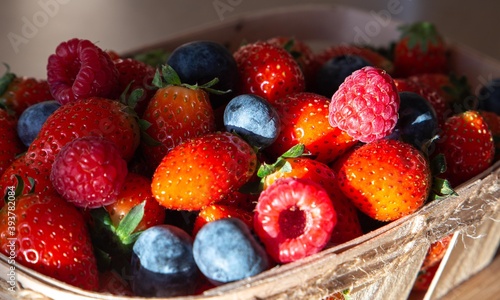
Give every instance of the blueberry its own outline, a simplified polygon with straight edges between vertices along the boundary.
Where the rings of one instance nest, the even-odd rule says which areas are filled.
[[[347,77],[357,70],[370,65],[366,60],[359,56],[355,55],[344,55],[336,57],[329,60],[321,67],[316,76],[316,93],[317,93],[326,97],[331,98],[333,94],[337,91],[339,87],[344,81],[346,77]]]
[[[18,135],[24,145],[29,146],[32,142],[37,136],[42,126],[50,115],[61,106],[57,101],[53,100],[45,101],[29,106],[20,116],[18,121],[17,128]]]
[[[157,225],[150,228],[141,233],[134,245],[132,254],[131,265],[132,274],[131,281],[131,287],[133,291],[137,296],[146,297],[164,297],[188,295],[194,292],[198,280],[199,272],[192,254],[192,238],[184,231],[177,227],[170,225]]]
[[[480,89],[478,96],[478,109],[481,110],[495,112],[496,114],[500,114],[500,78],[495,78],[497,79],[493,79]]]
[[[438,124],[437,115],[432,105],[426,99],[415,93],[411,92],[400,92],[400,107],[398,111],[399,117],[394,130],[388,138],[396,139],[400,139],[420,149],[438,133]]]
[[[202,85],[218,77],[219,81],[213,88],[221,91],[234,90],[238,79],[238,70],[236,62],[231,52],[225,47],[218,43],[210,41],[194,41],[182,45],[178,47],[172,52],[166,63],[171,66],[177,73],[183,83]],[[219,95],[211,94],[210,97],[215,108],[228,101],[233,95],[229,94]]]
[[[280,132],[280,120],[276,109],[266,100],[259,96],[251,94],[244,94],[235,97],[229,102],[224,111],[223,120],[224,125],[227,131],[237,133],[251,145],[255,147],[262,148],[267,147],[275,141]]]
[[[236,218],[228,218],[210,222],[203,226],[197,234],[194,241],[193,250],[194,258],[201,272],[215,285],[239,280],[259,274],[269,267],[269,261],[266,253],[264,249],[255,239],[246,225],[240,220]]]

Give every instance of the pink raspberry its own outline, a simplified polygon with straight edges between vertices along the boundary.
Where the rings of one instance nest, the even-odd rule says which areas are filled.
[[[62,105],[79,99],[94,96],[108,98],[112,98],[116,97],[118,81],[118,72],[112,60],[109,55],[90,41],[74,38],[58,45],[55,53],[49,56],[47,68],[47,80],[53,97]]]
[[[381,69],[369,66],[353,72],[350,76],[349,75],[334,94],[329,106],[329,121],[331,126],[339,128],[355,139],[367,143],[380,139],[391,133],[397,122],[398,118],[398,112],[400,101],[398,91],[391,76]]]
[[[126,161],[121,157],[120,152],[114,143],[102,137],[89,136],[76,139],[65,145],[57,155],[52,167],[50,179],[56,191],[60,194],[68,201],[79,207],[83,207],[94,208],[111,204],[115,201],[123,186],[128,172]]]
[[[264,244],[269,255],[276,261],[280,263],[292,262],[316,253],[322,250],[330,239],[333,229],[337,222],[337,214],[327,193],[321,186],[308,179],[283,178],[276,181],[260,194],[255,210],[254,229],[259,237]]]

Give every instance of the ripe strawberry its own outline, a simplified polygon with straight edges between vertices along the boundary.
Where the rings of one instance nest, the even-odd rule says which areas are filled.
[[[135,173],[129,172],[126,178],[122,189],[115,202],[105,207],[109,215],[114,226],[117,227],[126,215],[130,212],[132,208],[140,204],[145,200],[144,213],[142,219],[134,231],[135,232],[143,231],[150,227],[164,223],[166,214],[165,210],[154,198],[151,191],[151,179]]]
[[[50,55],[48,59],[47,70],[47,81],[54,99],[63,105],[76,100],[92,97],[116,98],[118,95],[117,87],[118,83],[118,72],[112,60],[108,54],[93,43],[88,40],[74,38],[67,41],[61,42],[57,47],[54,54]]]
[[[354,204],[360,210],[365,214],[374,219],[385,222],[395,220],[414,212],[422,206],[429,195],[431,188],[431,173],[429,164],[425,156],[411,145],[397,140],[387,140],[383,139],[362,146],[356,149],[346,157],[342,159],[336,167],[339,186],[342,191]]]
[[[18,118],[26,108],[34,104],[44,101],[54,99],[50,92],[49,86],[46,80],[42,80],[29,77],[19,77],[12,73],[7,69],[6,73],[0,79],[0,105],[1,105],[14,112]]]
[[[439,124],[443,124],[447,118],[452,112],[448,104],[442,94],[433,87],[417,81],[412,80],[408,78],[395,78],[394,82],[399,92],[412,92],[417,94],[421,96],[427,100],[432,106],[436,112]]]
[[[285,263],[295,261],[321,251],[331,238],[331,233],[337,222],[336,212],[326,191],[318,184],[308,179],[283,178],[275,182],[261,193],[255,210],[254,221],[254,230],[264,244],[269,255],[278,263]]]
[[[436,264],[429,268],[425,270],[420,270],[414,283],[412,290],[415,291],[427,291],[429,288],[434,278],[439,267],[439,263],[436,263]]]
[[[154,95],[157,89],[152,83],[155,73],[155,68],[143,62],[130,58],[121,58],[113,61],[118,73],[118,90],[120,94],[126,92],[125,97],[127,97],[134,91],[138,89],[142,89],[143,93],[139,98],[134,108],[138,116],[142,116],[150,100]]]
[[[340,86],[333,96],[329,106],[329,121],[331,125],[344,131],[350,136],[362,142],[368,143],[382,138],[391,133],[397,122],[400,101],[397,89],[391,76],[381,69],[368,66],[353,72]]]
[[[450,244],[453,234],[451,234],[431,244],[430,248],[429,248],[423,263],[420,270],[426,270],[432,267],[440,262],[443,258]]]
[[[418,22],[401,27],[401,35],[395,46],[393,55],[394,59],[395,76],[400,77],[408,77],[414,75],[425,73],[447,73],[449,66],[448,51],[446,43],[434,25],[428,22]]]
[[[200,210],[198,215],[195,220],[192,234],[193,238],[201,228],[206,224],[213,221],[218,220],[225,218],[237,218],[243,221],[249,228],[253,228],[253,213],[233,206],[221,204],[218,203],[207,206]]]
[[[495,142],[495,149],[494,162],[500,160],[500,116],[493,112],[487,111],[479,111],[480,114],[484,120],[492,134],[494,142]]]
[[[310,86],[310,79],[312,81],[315,70],[314,63],[315,55],[313,51],[309,45],[303,41],[294,37],[281,36],[277,36],[266,40],[266,42],[283,48],[289,52],[298,64],[302,71],[306,82],[306,87]]]
[[[0,212],[0,238],[1,252],[7,255],[15,254],[16,262],[43,274],[77,287],[87,290],[96,291],[99,285],[97,267],[89,234],[84,218],[78,210],[55,193],[43,195],[31,194],[20,196],[13,202],[5,206]],[[11,225],[13,218],[15,225]]]
[[[146,130],[146,133],[159,143],[153,144],[147,142],[147,140],[143,140],[141,144],[141,149],[150,167],[155,169],[166,154],[170,152],[175,146],[191,138],[201,136],[208,133],[214,132],[216,127],[214,113],[209,100],[209,95],[206,90],[210,88],[215,82],[214,81],[202,86],[195,86],[182,84],[174,69],[168,66],[163,66],[161,75],[159,71],[155,77],[155,83],[159,88],[149,103],[143,115],[143,119],[151,124]]]
[[[117,101],[95,97],[91,97],[77,101],[74,101],[63,106],[51,115],[46,121],[42,127],[38,136],[32,143],[27,151],[26,159],[32,161],[36,161],[40,163],[51,165],[54,161],[57,154],[63,146],[77,138],[87,136],[101,136],[108,139],[117,145],[122,157],[126,160],[130,160],[139,144],[140,136],[140,131],[138,123],[133,114],[129,112],[128,107]]]
[[[348,55],[353,55],[358,56],[364,59],[374,67],[376,67],[384,70],[388,73],[392,75],[394,67],[392,62],[384,56],[369,48],[359,46],[351,45],[336,45],[327,48],[320,53],[316,54],[314,63],[318,69],[328,61],[333,58]]]
[[[327,163],[334,160],[357,142],[345,132],[336,127],[332,127],[328,121],[328,108],[331,101],[327,98],[316,94],[303,92],[299,93],[290,94],[281,99],[277,100],[273,105],[278,113],[281,123],[281,131],[276,141],[264,150],[272,158],[276,158],[289,149],[298,144],[303,144],[308,152],[315,157],[316,160]]]
[[[225,198],[218,202],[218,204],[225,205],[238,208],[249,212],[253,212],[256,203],[258,199],[258,194],[245,193],[238,191],[234,191],[226,196]],[[252,177],[248,182],[255,182]]]
[[[95,208],[110,204],[116,201],[118,195],[121,191],[128,171],[126,161],[120,156],[120,152],[116,145],[106,138],[93,136],[86,136],[74,140],[66,144],[57,155],[51,169],[51,181],[54,187],[61,196],[69,202],[78,207],[87,208]]]
[[[152,192],[157,201],[168,209],[185,210],[198,210],[205,206],[215,203],[225,198],[229,194],[238,189],[249,180],[256,170],[257,160],[256,155],[251,146],[239,137],[227,132],[216,132],[188,140],[172,149],[164,158],[156,170],[152,182]]]
[[[494,142],[492,134],[482,116],[476,111],[467,111],[448,118],[443,126],[443,131],[441,137],[436,144],[435,154],[443,154],[446,161],[446,169],[442,176],[449,181],[452,186],[455,187],[485,170],[492,164],[494,158],[495,150]]]
[[[327,191],[337,215],[337,223],[332,232],[330,244],[335,245],[343,243],[360,236],[363,234],[359,220],[357,210],[354,206],[341,191],[337,184],[337,179],[333,170],[327,165],[306,157],[290,157],[283,158],[273,165],[263,165],[267,169],[261,168],[258,175],[263,176],[263,181],[264,189],[270,186],[277,180],[283,178],[298,178],[311,180],[321,185]]]
[[[8,192],[8,187],[17,186],[22,183],[20,194],[25,194],[32,193],[40,195],[44,195],[55,191],[50,180],[50,170],[49,166],[41,164],[40,165],[35,162],[26,162],[25,157],[25,153],[14,160],[5,171],[0,178],[0,198],[5,199]],[[0,203],[0,209],[4,204],[3,199]]]
[[[21,153],[25,148],[17,134],[17,118],[8,114],[6,110],[0,108],[0,136],[2,137],[0,140],[0,177],[9,166],[15,159],[17,155]]]
[[[255,94],[262,97],[272,103],[288,94],[305,91],[305,82],[304,75],[298,64],[294,59],[292,55],[282,48],[273,44],[259,41],[254,43],[248,44],[240,47],[234,54],[240,74],[240,84],[238,92],[241,94]]]

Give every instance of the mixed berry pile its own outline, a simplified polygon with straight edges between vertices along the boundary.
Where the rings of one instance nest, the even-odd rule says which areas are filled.
[[[26,267],[88,291],[147,297],[193,295],[219,285],[250,277],[280,265],[290,263],[353,239],[369,231],[419,210],[425,204],[455,194],[455,188],[488,168],[497,160],[495,138],[500,132],[500,83],[494,79],[475,96],[465,77],[451,73],[448,46],[431,23],[416,23],[404,27],[400,38],[383,50],[359,45],[332,45],[315,53],[305,41],[283,36],[248,42],[233,52],[213,41],[191,41],[156,59],[148,55],[125,57],[78,37],[61,43],[47,61],[47,79],[19,77],[8,70],[0,80],[0,191],[5,200],[0,203],[0,251]],[[414,289],[425,289],[449,242],[449,237],[431,246]]]

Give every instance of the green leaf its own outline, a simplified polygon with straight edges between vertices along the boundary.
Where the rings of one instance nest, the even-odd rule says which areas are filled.
[[[280,169],[279,170],[280,173],[288,173],[292,172],[292,168],[291,164],[287,161],[283,160],[284,162]]]
[[[260,178],[263,178],[275,172],[275,168],[274,164],[272,164],[262,163],[257,172],[257,176]]]
[[[169,52],[163,49],[154,49],[149,51],[148,51],[137,54],[132,57],[136,60],[140,61],[154,67],[156,67],[163,64],[167,61],[169,54]]]
[[[344,300],[351,300],[352,298],[350,294],[351,290],[350,289],[346,289],[342,291],[342,293]]]
[[[132,244],[136,239],[138,235],[132,235],[132,234],[139,224],[143,218],[144,214],[144,208],[147,201],[143,201],[142,203],[133,207],[126,216],[122,219],[120,223],[116,229],[116,233],[119,238],[125,245]]]
[[[178,86],[182,84],[180,78],[177,73],[171,66],[167,65],[163,65],[162,68],[162,75],[164,80],[167,84],[168,85],[176,85]]]
[[[446,160],[444,155],[440,153],[441,154],[436,155],[431,161],[431,170],[432,174],[436,175],[437,174],[441,174],[445,172],[447,168]]]
[[[451,185],[448,180],[442,178],[436,177],[435,176],[433,180],[432,187],[431,200],[436,200],[441,199],[448,196],[458,196],[458,195]]]
[[[3,95],[8,88],[11,83],[16,77],[16,75],[15,74],[10,72],[10,67],[6,64],[4,63],[5,68],[6,66],[6,71],[2,77],[0,79],[0,96]]]
[[[163,78],[160,70],[158,69],[156,69],[155,74],[152,81],[152,85],[158,88],[160,88],[164,87],[163,82]]]
[[[286,158],[295,158],[299,157],[303,155],[305,150],[305,145],[303,144],[298,144],[294,146],[281,155],[281,157]]]

